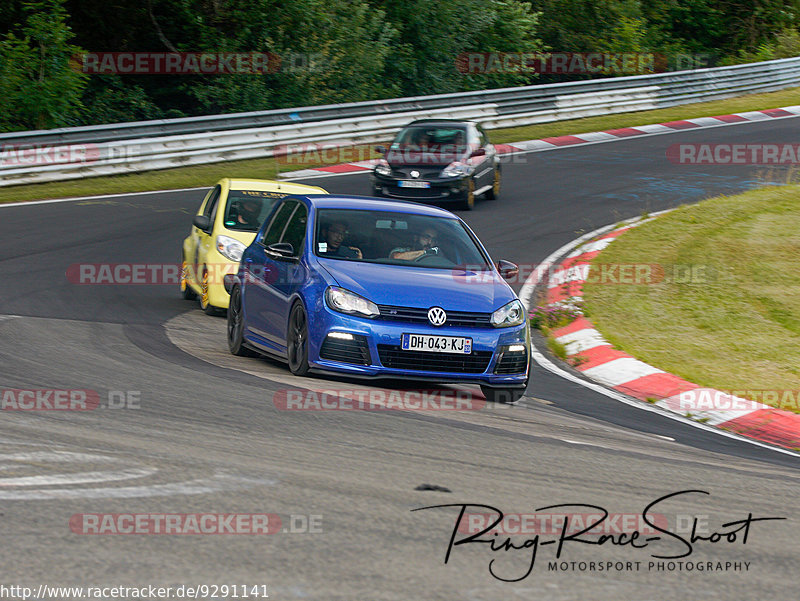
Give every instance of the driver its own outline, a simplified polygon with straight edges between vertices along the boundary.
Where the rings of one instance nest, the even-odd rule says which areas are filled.
[[[395,260],[413,261],[418,259],[424,255],[439,255],[439,249],[437,245],[438,234],[435,229],[428,226],[418,233],[414,235],[414,242],[412,247],[400,247],[393,249],[390,253],[389,258]]]
[[[258,229],[261,224],[259,217],[261,212],[262,204],[260,201],[253,199],[244,199],[237,202],[237,225],[248,226],[246,227]]]

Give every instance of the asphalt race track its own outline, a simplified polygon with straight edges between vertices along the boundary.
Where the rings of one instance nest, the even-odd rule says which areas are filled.
[[[204,191],[194,190],[0,208],[0,375],[3,389],[96,390],[102,405],[93,411],[0,412],[0,556],[3,584],[108,586],[263,585],[271,600],[368,600],[609,599],[795,599],[800,477],[797,456],[726,437],[614,401],[534,366],[528,393],[520,405],[464,412],[334,411],[279,411],[272,394],[293,387],[366,387],[370,384],[293,378],[286,368],[267,360],[236,358],[227,354],[223,317],[209,317],[167,285],[75,285],[65,275],[70,265],[92,263],[178,263],[181,243]],[[671,164],[664,154],[675,143],[796,143],[800,119],[786,118],[533,153],[506,159],[501,199],[478,202],[474,211],[462,214],[495,258],[531,265],[582,233],[626,218],[786,179],[786,170],[751,166],[692,166]],[[710,492],[682,495],[657,506],[671,526],[698,515],[709,536],[727,523],[752,517],[782,517],[788,520],[752,522],[746,541],[696,542],[691,555],[676,561],[731,563],[727,570],[660,569],[652,555],[682,555],[687,546],[669,536],[644,548],[565,542],[559,562],[641,562],[639,570],[548,569],[557,545],[542,546],[529,576],[530,549],[492,552],[488,544],[457,545],[444,565],[458,507],[411,512],[435,504],[486,504],[515,515],[562,503],[599,505],[613,514],[640,514],[651,501],[689,488]],[[88,535],[75,533],[76,514],[199,513],[278,513],[283,528],[273,535]],[[308,180],[335,193],[369,194],[366,174]],[[428,483],[451,491],[414,489]],[[542,542],[558,535],[541,531]]]

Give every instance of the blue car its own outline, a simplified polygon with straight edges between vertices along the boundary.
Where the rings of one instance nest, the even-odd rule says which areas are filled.
[[[264,222],[252,244],[244,251],[237,274],[225,280],[230,296],[227,331],[230,351],[236,355],[267,354],[287,362],[292,374],[303,376],[310,372],[343,374],[353,377],[383,377],[478,384],[489,401],[512,402],[519,399],[527,386],[530,360],[530,333],[523,305],[503,278],[510,279],[519,272],[515,264],[501,260],[496,266],[476,236],[460,218],[443,209],[415,203],[354,196],[296,195],[281,199]]]

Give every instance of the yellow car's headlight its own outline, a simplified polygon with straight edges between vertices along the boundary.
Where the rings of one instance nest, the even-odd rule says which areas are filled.
[[[219,234],[216,239],[216,248],[223,256],[232,261],[240,261],[243,253],[246,248],[244,244],[233,238]]]

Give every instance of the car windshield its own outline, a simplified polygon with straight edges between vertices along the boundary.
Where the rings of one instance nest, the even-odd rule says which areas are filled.
[[[466,129],[461,127],[434,125],[414,125],[403,128],[392,144],[390,149],[397,150],[409,148],[420,149],[426,149],[443,152],[463,152],[466,148]]]
[[[269,191],[239,190],[231,190],[228,195],[224,218],[224,224],[227,229],[239,231],[257,232],[266,217],[277,200],[288,195],[289,193]]]
[[[474,238],[459,219],[383,211],[342,209],[322,209],[317,212],[314,248],[315,254],[320,257],[361,262],[443,269],[450,269],[462,265],[469,265],[474,269],[491,269],[487,259]]]

